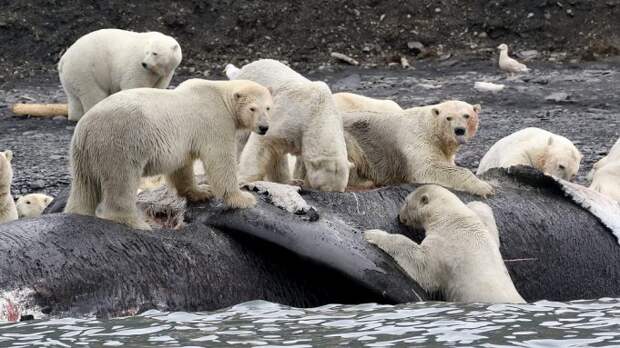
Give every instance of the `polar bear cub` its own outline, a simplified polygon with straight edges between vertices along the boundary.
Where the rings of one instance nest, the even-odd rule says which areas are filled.
[[[40,216],[45,209],[52,201],[53,197],[45,194],[37,193],[31,193],[23,196],[19,196],[16,203],[16,206],[19,218],[30,218]]]
[[[392,234],[379,230],[369,230],[364,233],[366,240],[377,246],[391,256],[401,268],[427,291],[431,293],[442,293],[447,301],[458,302],[511,303],[521,303],[525,302],[515,288],[501,256],[491,209],[483,203],[476,203],[473,210],[466,205],[455,195],[446,189],[436,185],[426,185],[420,187],[408,196],[399,214],[400,221],[408,226],[423,227],[426,235],[421,245],[400,234]],[[492,223],[492,231],[488,226]]]
[[[499,167],[506,168],[517,165],[524,165],[533,167],[545,173],[567,180],[573,180],[579,169],[582,155],[569,139],[536,127],[528,127],[501,139],[493,145],[481,160],[476,175],[481,175],[490,169]]]
[[[227,77],[234,79],[248,79],[272,88],[274,96],[274,106],[271,125],[267,134],[263,137],[251,134],[240,156],[240,182],[250,182],[264,180],[289,184],[291,177],[287,154],[298,156],[298,163],[303,164],[307,172],[306,183],[309,187],[323,191],[344,191],[349,177],[349,167],[341,117],[336,107],[329,87],[324,82],[312,82],[280,62],[269,59],[262,59],[246,65],[239,69],[230,64],[226,68]]]
[[[334,101],[338,110],[343,112],[360,111],[389,112],[398,112],[403,110],[396,102],[386,99],[380,99],[372,98],[356,94],[343,92],[333,94]]]
[[[158,32],[151,32],[139,33],[116,29],[102,29],[84,35],[68,48],[59,61],[58,68],[61,83],[68,99],[68,120],[78,121],[87,111],[104,98],[121,90],[142,87],[167,88],[182,58],[181,48],[177,41],[171,37]]]
[[[11,192],[11,186],[13,174],[11,162],[13,155],[12,151],[8,150],[0,153],[0,223],[12,221],[18,219],[18,215],[14,201]]]
[[[479,179],[469,170],[455,165],[454,158],[459,147],[469,141],[476,133],[479,122],[480,105],[472,105],[461,101],[451,100],[438,104],[408,109],[397,113],[357,112],[343,113],[349,159],[354,165],[349,180],[349,185],[367,187],[371,185],[390,185],[406,183],[433,183],[483,196],[491,195],[495,192],[491,185]]]
[[[620,202],[620,139],[618,139],[607,155],[596,163],[594,165],[592,171],[588,174],[591,181],[590,188]]]
[[[236,142],[235,133],[237,129],[247,129],[263,134],[268,130],[269,112],[272,105],[272,99],[268,89],[252,81],[212,81],[193,79],[181,83],[175,90],[143,88],[123,91],[110,96],[90,110],[77,125],[71,143],[71,170],[73,178],[70,195],[64,212],[92,215],[126,224],[138,229],[151,229],[139,215],[136,208],[136,191],[142,176],[166,175],[170,186],[175,188],[179,194],[191,201],[207,200],[213,197],[222,197],[226,206],[233,208],[246,208],[254,206],[256,201],[251,193],[240,191],[237,179]],[[210,185],[198,186],[195,182],[192,165],[197,158],[201,160]]]

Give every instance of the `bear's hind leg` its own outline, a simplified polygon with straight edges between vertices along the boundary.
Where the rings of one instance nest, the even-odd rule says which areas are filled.
[[[127,176],[116,176],[102,182],[102,188],[103,198],[96,214],[99,218],[115,221],[119,223],[125,224],[135,229],[151,230],[151,227],[143,220],[138,211],[136,205],[136,194],[139,183],[140,176],[137,172]]]
[[[84,112],[80,99],[76,97],[76,96],[69,92],[66,92],[67,97],[68,101],[68,119],[72,121],[79,121],[79,119],[83,116]]]
[[[64,210],[65,213],[69,213],[94,216],[97,206],[101,199],[101,193],[99,185],[94,180],[96,179],[88,179],[79,174],[75,174],[71,184],[70,195]]]
[[[186,165],[166,177],[171,186],[175,188],[180,196],[185,197],[188,201],[193,202],[206,201],[214,197],[214,194],[208,185],[196,185],[195,180],[193,166],[193,160],[186,164]]]
[[[90,89],[89,88],[88,92],[81,96],[80,99],[84,114],[93,107],[100,101],[106,98],[110,94],[98,88],[94,87]]]

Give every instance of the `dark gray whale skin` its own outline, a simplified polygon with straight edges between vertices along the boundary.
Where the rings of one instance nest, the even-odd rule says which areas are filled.
[[[405,197],[416,188],[413,184],[364,192],[332,193],[307,191],[302,193],[303,198],[318,210],[318,222],[308,216],[288,213],[260,198],[257,208],[242,210],[226,210],[219,201],[189,206],[186,213],[187,227],[179,231],[157,230],[152,232],[132,231],[120,225],[94,218],[58,214],[0,225],[0,271],[10,276],[0,278],[0,289],[39,282],[40,303],[47,303],[52,312],[74,311],[83,312],[97,308],[97,313],[118,313],[128,309],[204,310],[218,308],[251,299],[262,299],[297,306],[311,306],[334,302],[348,303],[367,302],[395,303],[441,298],[441,294],[426,294],[394,264],[391,258],[363,240],[361,230],[378,228],[394,233],[402,233],[417,241],[423,240],[423,232],[412,230],[398,223],[397,213]],[[514,168],[489,171],[485,178],[497,187],[497,194],[485,200],[463,193],[456,193],[463,201],[482,200],[492,207],[500,231],[501,251],[516,287],[526,300],[568,300],[620,296],[620,248],[615,237],[596,217],[567,198],[554,180],[530,169]],[[62,211],[63,198],[59,197],[47,211]]]

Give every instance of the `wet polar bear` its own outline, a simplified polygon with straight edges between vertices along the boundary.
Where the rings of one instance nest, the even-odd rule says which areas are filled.
[[[334,100],[339,111],[345,112],[358,111],[390,112],[398,112],[404,110],[395,102],[388,99],[380,99],[372,98],[356,94],[343,92],[333,94]]]
[[[0,223],[12,221],[18,219],[18,215],[14,201],[11,192],[11,186],[13,174],[11,163],[13,156],[12,151],[8,150],[0,153]]]
[[[482,196],[492,195],[494,191],[492,186],[476,177],[471,171],[455,165],[454,158],[459,146],[474,136],[478,128],[480,107],[460,101],[446,101],[439,104],[412,108],[396,113],[358,112],[343,113],[349,159],[355,164],[348,182],[350,186],[367,187],[374,185],[394,185],[404,183],[433,183]]]
[[[37,193],[31,193],[23,196],[19,196],[16,203],[16,206],[19,218],[30,218],[40,216],[45,209],[52,201],[53,197],[45,194]]]
[[[539,128],[531,127],[521,130],[501,139],[493,145],[481,160],[476,175],[481,175],[490,169],[500,167],[506,168],[516,165],[524,165],[533,167],[545,173],[567,180],[572,180],[578,171],[582,156],[578,149],[566,138]]]
[[[436,185],[424,185],[409,195],[399,214],[400,222],[412,227],[423,227],[426,236],[420,245],[401,234],[392,234],[379,230],[369,230],[364,233],[365,239],[377,246],[391,256],[404,271],[430,293],[442,293],[446,301],[457,302],[520,303],[525,302],[514,286],[500,254],[497,231],[491,208],[480,202],[471,202],[470,206],[466,205],[455,195],[446,189]]]
[[[606,156],[594,164],[593,168],[589,175],[591,182],[590,188],[620,202],[620,139],[618,139]]]
[[[262,180],[286,183],[291,182],[291,169],[288,162],[287,154],[298,156],[298,160],[307,170],[306,183],[309,187],[322,191],[344,191],[349,177],[349,169],[342,125],[342,118],[337,110],[329,87],[324,82],[312,82],[280,62],[269,59],[262,59],[246,65],[239,69],[229,64],[226,69],[227,76],[232,79],[248,79],[259,83],[272,89],[274,96],[274,105],[270,129],[264,137],[251,134],[240,156],[240,181],[246,183]]]
[[[142,87],[167,88],[182,57],[181,47],[175,39],[158,32],[151,32],[139,33],[116,29],[102,29],[84,35],[68,48],[59,61],[58,68],[61,83],[68,99],[68,119],[76,122],[94,105],[108,96],[122,90]]]
[[[123,91],[110,96],[90,110],[77,125],[71,143],[71,165],[73,180],[65,212],[92,215],[126,224],[138,229],[151,229],[139,216],[136,207],[136,194],[141,176],[166,175],[170,186],[175,188],[179,194],[191,201],[207,200],[213,197],[223,197],[225,205],[232,208],[246,208],[254,206],[256,202],[252,194],[240,191],[236,176],[237,172],[235,133],[237,129],[248,129],[263,133],[268,129],[269,109],[273,103],[268,89],[250,81],[212,81],[193,79],[181,83],[174,91],[144,88]],[[210,185],[196,186],[192,165],[197,158],[201,160]]]

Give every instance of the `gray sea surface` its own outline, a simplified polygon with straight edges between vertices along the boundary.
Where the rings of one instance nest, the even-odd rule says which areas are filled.
[[[227,347],[231,346],[254,347],[398,347],[405,346],[428,347],[446,346],[463,347],[620,347],[620,299],[605,298],[597,300],[584,300],[568,302],[541,301],[529,304],[463,304],[439,302],[414,303],[391,306],[374,304],[348,305],[336,304],[313,308],[301,309],[263,301],[254,301],[211,312],[163,312],[152,310],[136,316],[103,320],[92,318],[65,318],[0,324],[0,347],[73,347],[77,346],[98,347]]]

